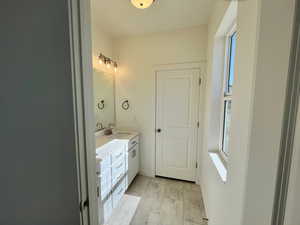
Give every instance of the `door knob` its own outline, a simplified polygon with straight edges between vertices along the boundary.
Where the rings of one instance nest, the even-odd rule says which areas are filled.
[[[159,129],[158,127],[157,132],[160,133],[161,131],[160,127]]]

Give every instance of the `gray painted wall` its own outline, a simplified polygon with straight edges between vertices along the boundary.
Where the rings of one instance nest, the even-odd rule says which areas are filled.
[[[0,225],[75,225],[79,224],[78,198],[74,133],[71,72],[69,48],[67,0],[2,0],[0,10],[0,121],[0,144],[1,148],[0,167],[0,197],[1,204]]]

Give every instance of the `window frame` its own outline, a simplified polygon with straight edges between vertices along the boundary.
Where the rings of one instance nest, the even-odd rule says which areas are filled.
[[[231,38],[236,32],[237,34],[237,27],[235,22],[230,28],[226,34],[224,38],[225,43],[224,56],[224,69],[223,76],[221,100],[220,127],[219,149],[220,153],[223,159],[223,160],[227,161],[228,160],[229,152],[225,152],[224,149],[224,142],[225,138],[224,137],[225,130],[226,108],[225,110],[226,101],[229,102],[230,100],[232,105],[232,96],[233,98],[232,88],[230,92],[229,93],[228,88],[229,78],[230,74],[231,48]]]

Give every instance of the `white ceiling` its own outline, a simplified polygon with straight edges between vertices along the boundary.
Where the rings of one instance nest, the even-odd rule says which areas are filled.
[[[168,31],[196,26],[200,25],[207,24],[214,0],[156,0],[150,8],[144,10],[135,8],[131,3],[130,0],[91,0],[92,14],[92,22],[96,23],[99,28],[113,37],[128,36],[149,33]]]

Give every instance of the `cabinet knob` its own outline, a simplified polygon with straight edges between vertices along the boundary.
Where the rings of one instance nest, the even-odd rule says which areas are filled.
[[[160,133],[161,131],[161,129],[159,127],[157,130],[157,133]]]

